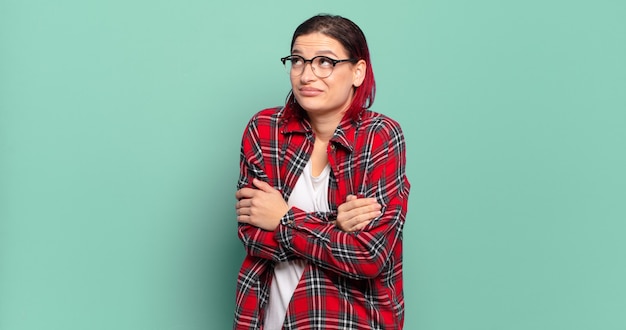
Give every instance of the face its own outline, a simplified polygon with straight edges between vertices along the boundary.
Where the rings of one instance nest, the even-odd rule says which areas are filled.
[[[355,64],[348,62],[342,62],[335,65],[331,75],[325,78],[318,78],[313,72],[309,63],[305,67],[304,72],[300,75],[291,75],[291,83],[294,96],[302,108],[311,116],[341,114],[347,110],[351,103],[355,87],[360,86],[364,79],[366,67],[365,62],[361,60]],[[340,60],[349,58],[348,53],[338,41],[321,33],[313,33],[297,37],[293,45],[292,54],[301,56],[307,59],[322,55],[333,59]]]

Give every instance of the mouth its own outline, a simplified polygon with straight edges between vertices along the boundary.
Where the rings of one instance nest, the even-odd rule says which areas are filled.
[[[298,90],[301,96],[306,96],[310,97],[320,95],[322,92],[323,91],[315,88],[307,87],[301,87],[303,88],[299,88]]]

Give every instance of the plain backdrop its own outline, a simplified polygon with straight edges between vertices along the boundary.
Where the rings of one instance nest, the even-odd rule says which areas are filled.
[[[236,275],[245,252],[237,238],[234,207],[241,133],[248,119],[259,109],[283,104],[290,84],[278,58],[288,55],[291,35],[299,23],[317,13],[341,14],[355,21],[367,33],[379,91],[373,108],[401,122],[407,142],[408,174],[412,187],[405,233],[406,330],[626,330],[626,54],[626,2],[618,0],[513,0],[321,1],[75,0],[0,0],[0,330],[177,330],[230,329],[232,321]]]

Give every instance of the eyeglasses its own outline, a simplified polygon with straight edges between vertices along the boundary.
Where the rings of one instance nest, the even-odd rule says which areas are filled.
[[[325,56],[316,56],[310,59],[306,59],[298,55],[290,55],[280,59],[285,66],[286,70],[293,76],[300,76],[304,71],[307,62],[311,63],[312,72],[319,78],[325,78],[331,75],[335,66],[340,63],[345,62],[350,62],[354,63],[358,60],[353,58],[349,59],[336,60]]]

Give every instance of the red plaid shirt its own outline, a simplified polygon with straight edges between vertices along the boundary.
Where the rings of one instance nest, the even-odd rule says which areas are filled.
[[[247,224],[239,224],[238,233],[247,253],[238,275],[234,329],[261,329],[275,262],[297,259],[306,259],[307,265],[288,307],[283,329],[401,329],[404,321],[404,306],[402,272],[402,230],[405,220],[410,185],[405,174],[405,143],[399,124],[383,115],[365,109],[356,121],[345,117],[338,127],[327,149],[331,173],[329,185],[329,212],[308,213],[294,207],[283,217],[277,229],[272,233]],[[252,187],[251,180],[255,177],[267,182],[280,191],[287,200],[311,155],[314,143],[314,135],[308,120],[284,119],[282,107],[260,111],[250,120],[242,139],[239,188]],[[375,197],[382,206],[382,214],[359,232],[351,233],[341,231],[331,222],[336,218],[338,206],[344,202],[348,193],[363,197]]]

